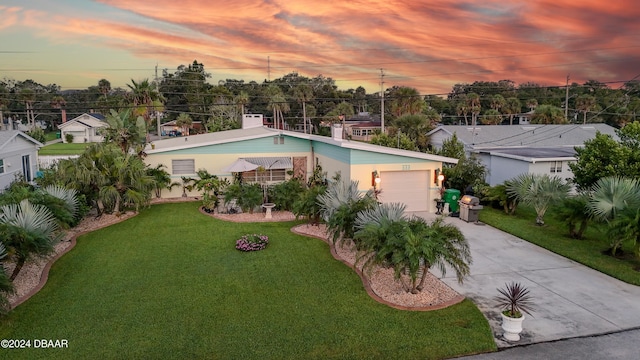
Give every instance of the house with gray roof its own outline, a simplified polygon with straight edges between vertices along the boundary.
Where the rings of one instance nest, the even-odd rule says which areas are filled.
[[[38,153],[38,149],[44,145],[23,132],[18,130],[7,130],[5,131],[0,131],[0,193],[17,178],[22,177],[29,182],[33,180],[38,169],[38,163],[37,159]]]
[[[431,145],[435,148],[441,148],[443,141],[451,138],[455,133],[459,141],[463,143],[466,154],[476,154],[489,171],[486,180],[489,185],[494,186],[523,173],[547,174],[567,179],[574,177],[568,165],[571,162],[576,161],[574,148],[583,146],[586,141],[595,138],[597,132],[610,135],[615,139],[619,139],[614,128],[606,124],[583,124],[560,125],[528,124],[524,125],[501,126],[493,125],[463,126],[440,126],[427,134],[430,138]]]
[[[180,182],[182,177],[195,177],[198,170],[203,169],[218,177],[231,179],[234,173],[241,173],[244,180],[255,182],[266,177],[269,184],[285,180],[295,176],[306,182],[318,164],[330,179],[338,172],[343,179],[358,181],[358,189],[363,192],[370,190],[375,186],[381,191],[378,199],[382,202],[398,202],[406,204],[408,211],[436,211],[436,199],[440,197],[440,184],[437,176],[444,163],[457,163],[455,159],[424,153],[385,147],[342,138],[343,130],[340,123],[332,126],[332,137],[327,137],[265,127],[262,122],[244,118],[242,129],[165,139],[154,141],[145,148],[145,162],[153,167],[163,163],[174,181]],[[174,189],[163,193],[163,197],[180,197],[183,189]],[[265,173],[258,176],[258,168]],[[200,195],[194,192],[193,196]]]
[[[67,135],[72,135],[72,143],[98,142],[103,142],[103,137],[100,133],[100,129],[108,126],[103,115],[94,113],[89,114],[85,113],[79,116],[57,126],[60,129],[63,142],[67,143]]]

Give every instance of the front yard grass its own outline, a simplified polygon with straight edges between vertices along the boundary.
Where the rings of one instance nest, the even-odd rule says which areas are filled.
[[[42,147],[37,154],[42,155],[81,155],[84,151],[91,143],[55,143]]]
[[[635,269],[640,268],[640,261],[632,255],[632,247],[625,243],[622,248],[628,255],[621,259],[610,256],[602,253],[608,249],[610,244],[606,234],[606,227],[602,224],[590,222],[585,235],[585,239],[580,240],[569,238],[568,233],[568,228],[562,221],[556,218],[553,209],[550,209],[544,217],[545,225],[540,227],[535,224],[535,211],[531,208],[519,206],[514,216],[507,215],[502,211],[486,206],[479,214],[480,221],[568,258],[611,276],[634,285],[640,285],[640,272]]]
[[[328,245],[320,240],[293,234],[289,229],[297,222],[279,223],[233,223],[221,221],[199,213],[195,203],[153,205],[134,218],[78,238],[77,246],[53,265],[47,285],[37,294],[0,321],[0,339],[68,339],[69,347],[65,349],[17,349],[0,351],[1,358],[85,359],[99,356],[103,358],[194,359],[372,359],[376,358],[441,359],[466,354],[492,351],[496,348],[488,322],[469,299],[443,310],[426,312],[400,311],[378,303],[367,295],[360,279],[353,271],[330,255]],[[266,250],[245,253],[234,249],[236,239],[248,233],[261,233],[269,236],[270,242]]]

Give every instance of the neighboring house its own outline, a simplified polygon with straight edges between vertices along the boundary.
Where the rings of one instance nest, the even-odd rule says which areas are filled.
[[[172,120],[161,125],[162,136],[177,136],[180,132],[179,136],[184,136],[189,135],[185,133],[186,127],[181,127],[176,125],[176,120]],[[201,121],[193,121],[190,127],[191,131],[196,133],[200,133],[204,131],[204,127]]]
[[[362,113],[359,113],[345,120],[345,132],[349,139],[369,142],[376,131],[381,131],[381,122],[378,116],[373,116],[366,112]]]
[[[163,163],[174,181],[180,182],[181,177],[195,177],[198,170],[205,169],[211,174],[231,179],[233,173],[224,170],[233,164],[246,162],[262,168],[246,171],[243,177],[249,181],[258,181],[262,178],[255,170],[267,171],[268,183],[281,181],[296,175],[306,181],[313,172],[316,165],[320,165],[330,180],[338,172],[344,180],[355,180],[359,182],[359,190],[363,192],[372,189],[375,175],[379,176],[380,202],[405,202],[408,211],[426,211],[435,212],[435,199],[439,198],[440,185],[435,174],[440,171],[443,163],[457,163],[455,159],[423,153],[385,147],[342,139],[342,126],[333,125],[332,138],[264,127],[262,121],[245,118],[241,129],[197,135],[183,138],[174,138],[155,141],[145,149],[145,162],[152,167]],[[162,192],[164,197],[178,197],[182,195],[181,187]]]
[[[17,178],[21,176],[27,181],[32,181],[38,169],[38,150],[43,144],[24,133],[18,130],[9,130],[5,131],[0,131],[0,193]]]
[[[61,132],[61,137],[63,142],[67,143],[67,134],[73,135],[73,143],[102,142],[103,138],[99,131],[100,129],[108,126],[103,115],[95,113],[89,114],[85,113],[58,126]]]
[[[576,161],[574,148],[583,146],[586,141],[594,138],[597,132],[611,135],[614,139],[618,139],[615,128],[605,124],[574,125],[514,125],[510,126],[492,125],[464,126],[440,126],[427,134],[430,138],[430,144],[437,149],[441,148],[443,141],[452,137],[454,133],[463,144],[467,154],[475,153],[487,168],[488,174],[486,180],[489,185],[494,186],[523,173],[547,174],[565,179],[574,177],[568,166],[570,162]]]

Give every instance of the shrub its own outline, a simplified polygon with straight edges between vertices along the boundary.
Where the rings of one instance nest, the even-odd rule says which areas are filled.
[[[74,136],[72,134],[68,133],[66,134],[65,135],[65,139],[66,143],[73,143],[74,139]]]
[[[271,202],[276,204],[280,210],[292,211],[295,202],[299,197],[304,190],[304,184],[297,178],[291,178],[290,180],[274,185],[270,189],[270,197]]]
[[[265,249],[269,242],[268,236],[261,234],[246,234],[236,241],[236,245],[235,248],[241,251],[246,251],[244,252],[253,251],[257,251]]]

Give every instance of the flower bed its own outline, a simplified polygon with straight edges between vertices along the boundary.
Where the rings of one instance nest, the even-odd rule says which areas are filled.
[[[258,251],[264,249],[268,245],[269,241],[268,236],[261,234],[246,234],[236,241],[236,245],[235,248],[242,251]]]

